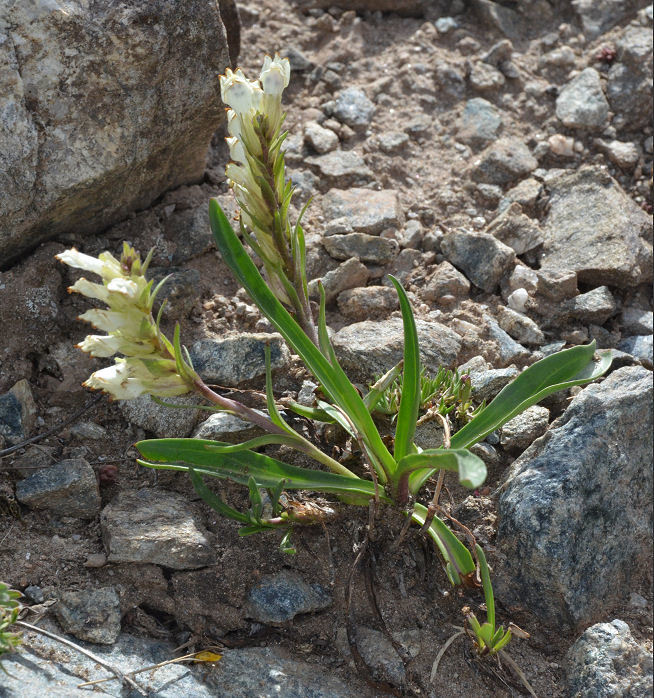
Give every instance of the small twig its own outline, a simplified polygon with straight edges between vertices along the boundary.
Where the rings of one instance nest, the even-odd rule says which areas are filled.
[[[398,536],[395,540],[390,547],[390,551],[396,551],[406,536],[410,526],[412,522],[412,509],[409,509],[404,512],[406,517],[402,527]]]
[[[53,428],[43,433],[30,438],[20,443],[7,448],[0,451],[0,457],[10,454],[26,446],[44,439],[59,432],[66,426],[76,420],[96,403],[105,396],[102,394],[98,394],[91,399],[86,405],[71,416]]]
[[[435,515],[443,485],[444,479],[444,470],[440,470],[435,491],[432,500],[429,504],[423,525],[419,531],[422,533],[426,532],[430,527]],[[444,449],[449,449],[451,444],[451,434],[448,419],[438,412],[434,415],[440,419],[444,430],[443,443]]]
[[[516,673],[529,693],[533,698],[538,698],[536,694],[531,686],[524,673],[516,662],[503,650],[499,650],[499,654],[509,665]]]
[[[330,583],[330,587],[334,588],[335,580],[335,570],[331,548],[331,543],[329,534],[328,529],[324,521],[322,521],[321,524],[325,535],[327,550],[329,570]]]
[[[142,695],[147,696],[146,692],[132,679],[100,657],[67,639],[39,627],[23,621],[16,621],[15,625],[23,627],[46,636],[70,647],[85,655],[94,661],[113,673],[115,677],[119,679],[123,682],[126,682]]]
[[[452,626],[458,631],[448,639],[438,653],[434,661],[430,675],[430,683],[434,683],[436,678],[440,662],[445,653],[452,643],[460,636],[465,634],[465,630],[457,626]]]

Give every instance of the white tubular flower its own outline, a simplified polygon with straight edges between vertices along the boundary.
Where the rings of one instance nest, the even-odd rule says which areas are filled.
[[[70,266],[92,272],[106,279],[111,279],[122,275],[121,263],[113,257],[110,253],[106,252],[102,254],[97,258],[85,254],[80,252],[74,248],[72,248],[54,256],[64,263]]]
[[[228,145],[230,153],[230,157],[234,162],[239,163],[245,164],[247,161],[245,150],[239,138],[235,137],[228,137],[224,139]]]
[[[130,309],[126,311],[116,311],[97,309],[91,309],[79,316],[79,319],[88,322],[97,329],[110,333],[121,331],[125,336],[129,336],[137,338],[142,336],[142,331],[144,327],[149,325],[149,318],[143,313],[135,309]]]
[[[147,340],[139,341],[131,341],[119,335],[89,335],[79,344],[75,346],[94,357],[106,358],[112,356],[117,353],[121,353],[129,356],[140,357],[151,355],[155,350],[153,343]]]
[[[289,84],[290,78],[290,64],[287,58],[281,59],[279,54],[275,54],[274,60],[267,56],[265,57],[260,79],[265,94],[280,96],[284,89]]]
[[[115,364],[95,372],[82,385],[92,389],[101,390],[111,395],[116,399],[133,399],[141,395],[145,390],[143,384],[139,381],[130,378],[127,362],[123,360],[117,359]]]
[[[227,109],[227,129],[230,136],[239,138],[241,134],[241,120],[238,114],[232,109]]]
[[[222,100],[239,114],[248,112],[252,109],[257,109],[260,103],[262,95],[262,90],[256,81],[251,81],[246,78],[241,69],[238,69],[234,72],[228,68],[223,76],[220,76],[221,94]]]
[[[100,300],[108,304],[110,293],[106,286],[88,281],[86,278],[81,278],[68,288],[68,292],[77,292],[89,298]]]

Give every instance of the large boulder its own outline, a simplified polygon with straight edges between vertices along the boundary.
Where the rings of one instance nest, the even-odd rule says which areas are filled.
[[[65,231],[91,234],[148,205],[164,191],[202,178],[209,141],[224,117],[217,77],[229,64],[228,42],[217,2],[161,0],[138,4],[127,0],[99,3],[53,2],[43,3],[0,0],[0,227],[0,267],[43,240]]]
[[[499,522],[497,542],[501,557],[502,573],[497,575],[499,596],[506,602],[525,606],[547,623],[560,628],[584,626],[605,617],[650,565],[652,516],[652,373],[642,367],[624,367],[614,372],[601,383],[588,386],[576,396],[560,419],[514,463],[499,502]]]

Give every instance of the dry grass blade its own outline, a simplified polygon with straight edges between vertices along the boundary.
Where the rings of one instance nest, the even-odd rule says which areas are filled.
[[[524,673],[516,662],[504,651],[500,649],[499,654],[509,665],[514,671],[520,679],[523,684],[528,691],[532,698],[538,698],[536,694],[531,686]]]
[[[125,674],[102,658],[74,643],[60,636],[31,624],[23,621],[16,621],[15,625],[17,625],[46,636],[72,648],[91,659],[113,673],[115,678],[127,683],[141,695],[145,696],[148,694],[131,678]]]
[[[465,634],[465,630],[462,628],[458,628],[457,632],[448,639],[438,653],[434,661],[430,675],[430,683],[434,683],[436,678],[440,662],[445,653],[452,643],[460,636]],[[456,630],[458,626],[454,626]]]

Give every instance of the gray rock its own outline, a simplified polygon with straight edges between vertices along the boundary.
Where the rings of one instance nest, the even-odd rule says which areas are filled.
[[[403,328],[401,318],[391,318],[382,322],[366,321],[352,324],[341,329],[332,338],[334,348],[341,364],[350,377],[356,380],[369,380],[386,372],[401,360],[403,355]],[[461,346],[460,337],[452,330],[439,323],[416,320],[422,361],[428,371],[434,372],[441,366],[453,366]]]
[[[350,87],[341,91],[337,96],[331,110],[331,115],[356,130],[360,130],[364,129],[369,125],[375,110],[375,106],[367,97],[363,91],[355,87]]]
[[[385,264],[391,261],[397,254],[399,250],[398,243],[394,240],[377,236],[373,236],[363,233],[352,233],[350,234],[329,236],[323,238],[322,243],[328,253],[335,259],[343,260],[355,257],[364,262],[379,264]]]
[[[572,0],[572,5],[579,15],[586,39],[594,39],[607,31],[635,12],[639,4],[636,0]]]
[[[492,235],[515,251],[516,255],[521,255],[537,247],[543,243],[543,236],[538,222],[525,215],[520,204],[515,201],[491,222],[484,232]]]
[[[508,7],[496,3],[489,0],[472,0],[472,6],[480,21],[485,25],[498,30],[503,34],[511,39],[522,39],[527,34],[524,19],[515,11]]]
[[[353,687],[323,671],[315,664],[311,664],[284,656],[279,648],[251,648],[224,651],[218,670],[207,675],[208,696],[220,696],[224,698],[277,698],[282,696],[286,698],[353,698]],[[354,692],[361,696],[361,689],[357,688]]]
[[[173,398],[167,398],[163,400],[174,405],[186,405],[190,407],[183,409],[163,406],[157,403],[148,395],[144,395],[132,400],[121,401],[117,404],[124,417],[131,423],[153,434],[159,438],[183,438],[189,436],[199,417],[199,410],[190,408],[191,406],[200,404],[201,400],[194,394],[189,396],[185,395]]]
[[[538,405],[535,405],[528,408],[505,424],[500,431],[500,443],[506,450],[517,451],[522,451],[532,444],[535,439],[541,436],[546,432],[549,422],[549,409]]]
[[[609,159],[620,168],[626,171],[632,171],[638,163],[640,158],[641,152],[639,148],[635,143],[619,141],[620,140],[605,141],[601,139],[595,139],[595,143],[600,150],[608,155]]]
[[[440,34],[446,34],[455,29],[459,27],[459,24],[455,18],[447,16],[449,17],[441,17],[434,22],[435,26],[437,30]]]
[[[593,68],[586,68],[569,82],[561,91],[556,102],[556,116],[566,127],[593,130],[602,130],[608,123],[609,105],[602,90],[599,73]]]
[[[297,396],[297,402],[302,405],[309,407],[315,406],[316,400],[315,390],[319,387],[318,384],[308,380],[304,380]]]
[[[290,363],[290,353],[281,336],[277,334],[257,333],[243,333],[219,339],[202,339],[192,345],[190,352],[194,367],[206,382],[231,387],[265,376],[265,345],[270,346],[271,366],[272,370],[284,370]]]
[[[506,368],[477,371],[469,371],[474,397],[480,402],[484,400],[489,403],[500,391],[520,374],[518,370],[514,365]]]
[[[203,178],[207,148],[224,115],[218,88],[218,75],[230,64],[226,36],[217,3],[206,9],[202,2],[177,3],[165,0],[146,8],[124,0],[95,7],[85,3],[68,6],[63,14],[57,5],[32,6],[14,2],[3,6],[2,51],[4,68],[0,82],[0,150],[4,158],[0,171],[0,258],[6,263],[43,240],[74,229],[79,234],[92,234],[125,217],[129,211],[145,208],[165,190]]]
[[[445,296],[452,296],[455,298],[464,298],[469,295],[470,287],[470,283],[466,277],[462,274],[451,264],[447,261],[443,261],[417,290],[420,297],[429,302],[438,302]]]
[[[506,331],[502,329],[495,319],[487,315],[484,315],[489,337],[495,341],[497,345],[500,359],[505,365],[514,362],[521,362],[526,360],[531,356],[531,352],[518,342],[513,339]]]
[[[352,258],[340,264],[335,270],[327,272],[322,278],[325,294],[327,304],[334,300],[342,291],[361,286],[365,286],[369,277],[369,270],[358,259]],[[319,298],[319,293],[317,283],[317,279],[309,283],[309,293],[314,298]]]
[[[280,52],[281,56],[288,58],[291,70],[292,73],[310,71],[316,66],[310,59],[309,60],[301,50],[293,46],[290,46]]]
[[[45,596],[42,589],[36,585],[30,585],[25,588],[23,593],[26,598],[34,603],[39,604],[45,602]]]
[[[219,412],[212,415],[200,424],[194,433],[192,438],[215,440],[230,443],[240,443],[263,434],[262,428],[256,426],[233,415],[223,412]]]
[[[20,443],[30,435],[35,425],[36,417],[36,405],[27,379],[21,379],[7,392],[0,396],[0,434],[8,444],[13,445]]]
[[[7,698],[81,698],[89,695],[88,688],[77,689],[77,685],[82,682],[111,675],[97,665],[94,660],[74,649],[46,636],[25,630],[27,641],[18,652],[3,656],[3,664],[9,674],[0,671],[0,695]],[[127,673],[149,665],[165,662],[174,656],[174,645],[170,643],[122,634],[113,645],[89,644],[70,636],[65,637]],[[148,695],[155,695],[159,698],[211,698],[216,695],[228,695],[223,692],[217,694],[207,686],[204,675],[188,665],[168,664],[154,671],[140,674],[134,678]],[[135,691],[125,688],[118,680],[102,684],[104,693],[117,698],[137,695]],[[48,630],[62,636],[62,630],[46,617],[38,624]]]
[[[294,200],[304,204],[313,194],[317,187],[319,181],[317,176],[313,174],[310,170],[288,170],[287,175],[295,188]]]
[[[355,186],[367,183],[374,179],[374,175],[360,155],[354,151],[344,151],[338,150],[323,155],[306,157],[304,163],[316,169],[325,187],[342,186]]]
[[[418,220],[408,220],[403,231],[401,231],[399,242],[402,248],[420,249],[424,234],[422,226]]]
[[[308,122],[304,128],[304,136],[305,142],[309,144],[316,152],[323,154],[332,151],[338,147],[339,143],[339,138],[335,132],[322,126],[316,122]]]
[[[484,92],[488,92],[495,91],[502,87],[506,82],[505,77],[497,68],[484,62],[478,61],[473,64],[470,71],[469,78],[470,85],[475,89]]]
[[[652,506],[650,494],[652,485],[652,373],[641,367],[626,367],[617,370],[602,382],[585,388],[573,400],[562,416],[513,465],[499,503],[498,547],[505,557],[501,577],[503,587],[496,592],[509,603],[521,603],[547,623],[560,627],[588,624],[601,617],[628,592],[633,573],[649,564],[651,548]]]
[[[483,147],[495,140],[502,126],[502,119],[500,111],[491,103],[482,98],[473,98],[466,102],[458,129],[458,140],[471,146],[477,148]]]
[[[536,179],[531,177],[522,181],[505,193],[498,205],[498,214],[507,209],[511,204],[515,202],[521,205],[522,209],[530,214],[535,213],[535,208],[543,189],[543,184]]]
[[[194,569],[215,563],[215,557],[211,536],[199,523],[187,498],[175,493],[143,489],[138,491],[123,491],[103,509],[100,520],[103,540],[110,562],[151,563],[174,569]]]
[[[652,116],[652,34],[651,27],[628,26],[616,43],[618,61],[611,66],[608,76],[607,93],[611,109],[615,112],[614,123],[617,129],[638,130],[651,124]]]
[[[651,334],[654,330],[654,315],[652,311],[645,310],[635,307],[625,307],[621,314],[621,320],[623,328],[627,332],[635,334]]]
[[[167,220],[164,227],[165,238],[173,242],[173,250],[170,256],[170,264],[175,265],[180,265],[189,260],[202,254],[212,248],[213,242],[206,201],[200,205],[174,212]],[[228,215],[231,207],[226,206],[224,202],[225,197],[218,197],[223,208]]]
[[[463,272],[470,281],[480,288],[490,293],[494,291],[505,274],[512,269],[515,263],[515,254],[513,250],[488,233],[474,232],[452,231],[444,235],[441,244],[441,249],[446,259]]]
[[[648,698],[652,695],[653,685],[653,669],[652,654],[635,641],[626,622],[617,619],[609,623],[599,623],[588,628],[570,649],[567,655],[567,680],[569,695],[575,698],[613,698],[618,695],[633,698]]]
[[[394,190],[384,190],[378,191],[353,188],[348,190],[332,189],[323,197],[322,206],[323,215],[327,220],[340,219],[348,219],[352,231],[374,234],[378,234],[388,228],[399,228],[403,222],[403,217],[400,205],[398,192]]]
[[[399,308],[398,296],[395,289],[383,286],[370,286],[347,290],[340,293],[337,299],[338,308],[345,317],[358,321],[389,315],[393,311]]]
[[[609,318],[616,313],[617,309],[616,301],[607,286],[602,286],[585,293],[574,297],[561,304],[561,312],[564,317],[577,319],[587,323],[603,324]]]
[[[107,437],[108,433],[104,427],[94,422],[88,421],[80,421],[71,426],[70,431],[71,435],[81,440],[87,439],[94,440],[99,440]]]
[[[26,477],[33,474],[36,470],[50,466],[57,461],[55,454],[57,451],[56,447],[38,445],[27,446],[24,453],[15,459],[12,463],[12,468],[16,470],[21,476]]]
[[[500,185],[505,185],[522,178],[529,174],[538,167],[538,162],[532,155],[527,147],[521,140],[514,138],[501,138],[482,152],[477,160],[473,163],[471,173],[474,181]]]
[[[383,133],[378,136],[377,140],[379,148],[382,152],[389,154],[399,151],[409,142],[409,137],[406,133],[399,131],[389,131]]]
[[[16,488],[16,498],[22,503],[36,509],[44,509],[56,515],[84,518],[94,518],[100,510],[100,497],[95,473],[87,461],[81,458],[60,461],[52,466],[39,470],[23,480],[18,482]]]
[[[525,315],[505,306],[497,306],[496,313],[498,323],[502,329],[519,342],[529,345],[540,345],[544,343],[545,339],[544,335],[538,326],[532,319]]]
[[[560,301],[572,298],[578,295],[577,280],[577,274],[573,271],[561,270],[544,268],[537,271],[537,290],[539,294],[552,301]]]
[[[653,338],[651,334],[648,335],[638,335],[623,338],[618,345],[618,349],[640,360],[645,365],[651,368],[653,363]]]
[[[646,242],[647,237],[651,240],[652,220],[622,189],[604,170],[596,167],[584,167],[574,173],[562,172],[549,178],[547,184],[550,194],[550,209],[543,226],[544,251],[540,266],[544,269],[576,271],[580,281],[585,283],[614,285],[620,287],[630,287],[652,280],[652,253],[651,242]]]
[[[119,597],[114,587],[105,587],[90,590],[74,591],[66,591],[59,594],[54,610],[58,620],[63,630],[79,639],[100,644],[114,644],[118,638],[121,628],[121,617]]]
[[[198,300],[198,290],[201,278],[200,273],[195,269],[182,269],[178,267],[160,267],[149,269],[148,280],[153,280],[155,285],[167,277],[167,279],[157,294],[154,311],[157,312],[165,300],[165,305],[162,314],[164,318],[175,321],[179,321],[187,317]],[[184,234],[188,236],[188,229]],[[208,216],[206,222],[208,227]]]
[[[277,574],[264,576],[257,585],[251,588],[248,594],[247,608],[246,613],[249,618],[265,624],[281,624],[293,619],[296,615],[315,612],[328,608],[332,603],[331,594],[323,587],[317,583],[307,584],[297,572],[289,570],[283,570]]]

